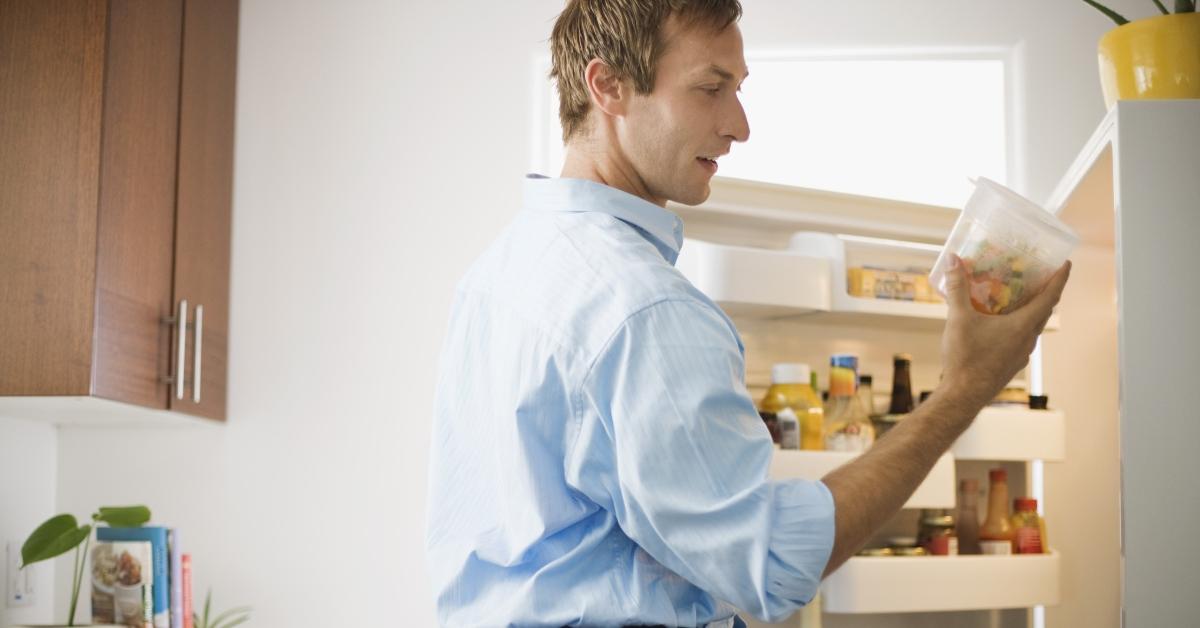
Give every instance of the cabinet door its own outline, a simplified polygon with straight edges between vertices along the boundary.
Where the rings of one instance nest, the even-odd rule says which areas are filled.
[[[220,420],[225,419],[227,367],[230,242],[235,86],[238,15],[238,0],[188,0],[185,4],[181,94],[174,279],[176,301],[186,299],[191,309],[186,370],[189,386],[183,399],[171,396],[171,409]]]
[[[178,125],[180,56],[182,29],[182,0],[110,0],[104,89],[96,267],[94,368],[92,395],[154,408],[167,408],[168,385],[162,380],[171,372],[169,364],[172,327],[162,321],[174,313],[171,295]]]
[[[4,0],[0,7],[0,395],[85,395],[90,392],[96,243],[96,213],[99,165],[106,10],[105,1],[56,3],[39,0]]]

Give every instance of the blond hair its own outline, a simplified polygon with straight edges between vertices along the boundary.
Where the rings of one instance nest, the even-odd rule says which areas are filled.
[[[590,107],[590,100],[584,72],[589,62],[598,58],[612,68],[619,79],[630,81],[638,94],[649,94],[653,88],[657,62],[665,50],[666,43],[662,36],[663,27],[669,17],[676,15],[684,26],[704,25],[719,31],[740,19],[742,10],[738,0],[570,0],[555,22],[551,37],[552,68],[549,76],[556,81],[559,98],[559,115],[565,143],[583,130]]]

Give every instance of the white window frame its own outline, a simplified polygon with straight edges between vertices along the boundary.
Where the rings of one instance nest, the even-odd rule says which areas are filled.
[[[1005,185],[1016,190],[1025,190],[1025,150],[1026,122],[1023,110],[1024,94],[1023,80],[1025,56],[1024,41],[1009,45],[969,46],[963,47],[802,49],[782,51],[748,50],[745,55],[752,72],[757,61],[872,60],[988,60],[1001,62],[1004,70]],[[531,110],[532,145],[530,171],[557,177],[558,158],[562,151],[560,131],[557,121],[557,95],[553,83],[548,77],[551,66],[550,55],[544,54],[536,57],[532,63],[533,99]]]

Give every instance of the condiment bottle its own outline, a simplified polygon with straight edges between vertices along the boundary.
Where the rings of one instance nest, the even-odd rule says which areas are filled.
[[[893,358],[894,370],[891,398],[887,413],[873,418],[876,429],[877,436],[882,436],[914,409],[911,385],[911,356],[907,354],[895,354]]]
[[[958,541],[955,534],[955,518],[942,510],[935,510],[928,509],[922,510],[918,538],[918,544],[926,548],[930,555],[958,555]]]
[[[778,412],[777,419],[779,423],[780,435],[780,448],[786,450],[796,450],[800,449],[801,440],[799,419],[791,408],[785,407]]]
[[[868,374],[858,375],[858,383],[857,394],[864,409],[869,417],[874,417],[876,414],[874,406],[873,385],[873,377]]]
[[[977,503],[978,493],[978,481],[974,479],[965,479],[960,482],[958,497],[956,524],[956,531],[958,539],[958,550],[960,554],[970,555],[983,553],[980,547],[980,534]]]
[[[856,393],[857,373],[857,356],[840,354],[831,357],[830,396],[826,408],[825,449],[833,451],[861,452],[867,450],[875,440],[875,429],[871,422]]]
[[[890,407],[887,414],[901,416],[911,413],[914,408],[914,401],[911,383],[911,365],[912,359],[910,354],[900,353],[893,356],[894,373]]]
[[[1014,513],[1011,520],[1014,531],[1013,552],[1019,554],[1040,554],[1046,551],[1044,522],[1037,512],[1037,500],[1032,498],[1016,498],[1014,502]]]
[[[760,411],[779,414],[784,408],[789,408],[794,412],[799,424],[799,448],[809,450],[820,450],[824,448],[823,430],[824,426],[824,410],[821,402],[810,385],[811,370],[809,365],[801,363],[782,363],[772,366],[772,383],[760,404]]]
[[[777,448],[781,446],[781,436],[778,419],[776,413],[770,412],[760,411],[760,415],[768,429],[773,442]]]
[[[986,519],[980,529],[980,544],[983,554],[1011,554],[1014,533],[1008,512],[1008,499],[1007,472],[1002,467],[989,471],[990,486],[987,513]]]

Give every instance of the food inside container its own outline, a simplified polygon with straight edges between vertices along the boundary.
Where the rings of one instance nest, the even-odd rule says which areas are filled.
[[[945,282],[950,253],[962,258],[968,278],[971,304],[976,310],[988,314],[1005,314],[1022,305],[1042,288],[1055,271],[1065,262],[1079,240],[1078,236],[1057,217],[1009,189],[982,176],[973,181],[977,187],[955,225],[930,277],[930,282],[938,292],[945,294]]]

